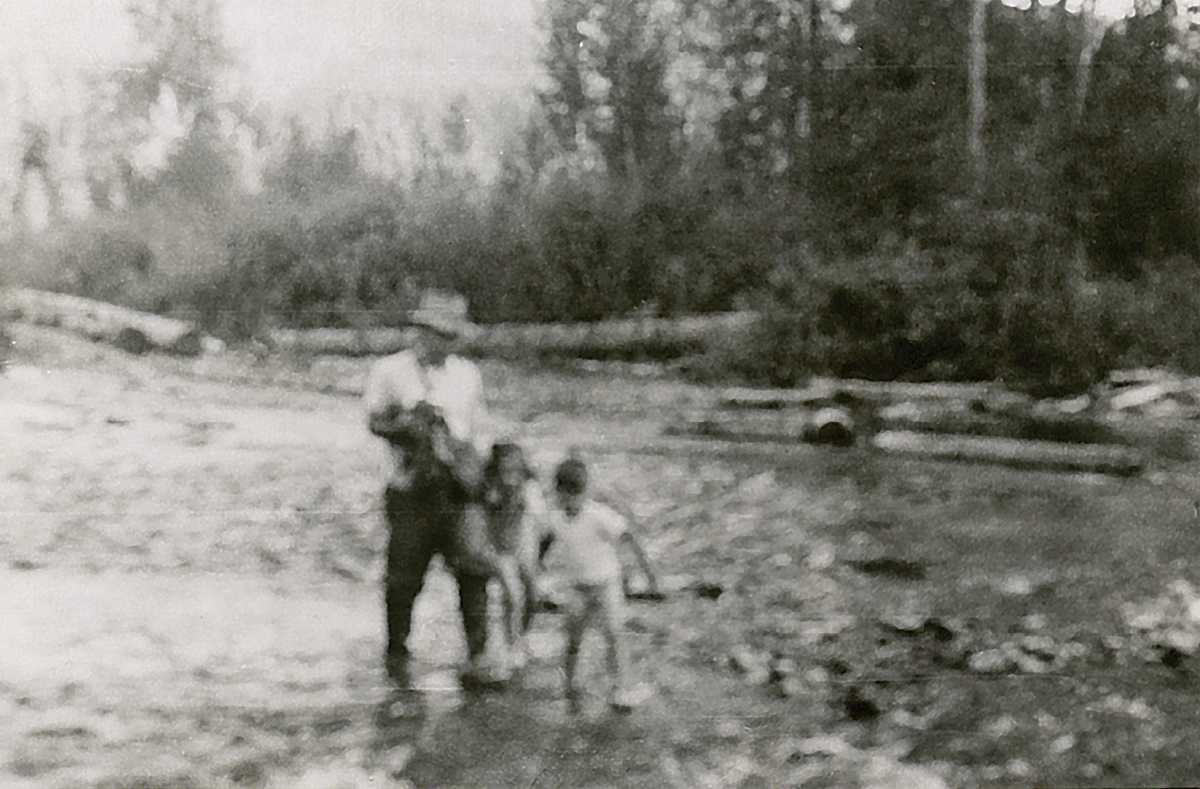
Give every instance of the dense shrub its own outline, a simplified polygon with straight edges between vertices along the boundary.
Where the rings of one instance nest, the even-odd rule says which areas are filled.
[[[685,184],[653,193],[565,176],[538,184],[517,184],[506,197],[488,200],[471,184],[450,182],[420,191],[369,181],[296,199],[279,192],[250,199],[225,218],[182,206],[157,205],[79,223],[7,256],[21,273],[12,280],[199,320],[211,332],[233,340],[259,336],[267,327],[350,327],[398,325],[425,286],[457,290],[468,297],[475,321],[585,321],[637,312],[653,315],[751,308],[763,316],[749,336],[731,336],[706,348],[672,342],[627,349],[580,349],[583,355],[636,359],[688,357],[688,369],[708,381],[735,378],[762,384],[795,385],[813,373],[879,379],[997,379],[1042,392],[1064,393],[1084,389],[1114,366],[1167,364],[1200,371],[1200,270],[1188,257],[1138,266],[1147,272],[1137,280],[1093,279],[1069,236],[1052,217],[1009,211],[977,211],[949,202],[908,240],[884,234],[868,254],[854,254],[825,235],[830,225],[804,201],[789,193],[733,194]]]
[[[737,367],[749,379],[780,385],[793,385],[811,373],[875,379],[918,377],[935,361],[954,361],[966,351],[979,332],[978,299],[972,298],[957,268],[943,265],[913,245],[892,244],[865,258],[844,260],[833,264],[818,262],[808,248],[797,249],[794,260],[781,262],[772,279],[772,290],[764,316]]]
[[[972,214],[965,212],[944,217],[937,226],[928,227],[923,250],[916,242],[880,244],[873,255],[827,263],[801,248],[777,272],[768,306],[752,338],[740,351],[727,349],[715,352],[722,364],[750,381],[792,386],[812,373],[884,379],[999,380],[1042,394],[1065,394],[1084,390],[1117,365],[1165,364],[1193,370],[1200,361],[1199,272],[1193,262],[1182,258],[1160,266],[1156,272],[1134,284],[1117,280],[1090,281],[1060,228],[1046,218],[1010,213]]]
[[[1021,290],[1008,295],[1004,332],[1001,338],[1005,358],[998,376],[1040,395],[1055,396],[1082,392],[1107,375],[1106,354],[1098,333],[1094,313],[1081,303],[1078,296],[1070,292],[1042,290]]]
[[[1158,265],[1136,283],[1114,278],[1094,284],[1088,302],[1096,312],[1097,332],[1103,338],[1107,357],[1114,366],[1138,366],[1167,365],[1193,374],[1200,373],[1200,268],[1192,259],[1179,257]]]

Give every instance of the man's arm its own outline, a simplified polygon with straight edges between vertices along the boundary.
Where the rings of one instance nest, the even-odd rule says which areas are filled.
[[[472,406],[470,413],[469,435],[476,450],[481,456],[486,455],[490,449],[488,440],[483,434],[483,429],[487,422],[487,415],[488,411],[485,390],[482,375],[478,367],[473,363],[469,363],[472,377],[472,387],[474,394]]]
[[[364,391],[364,404],[367,410],[369,431],[393,443],[402,443],[411,437],[419,423],[410,410],[416,402],[416,393],[412,391],[408,358],[403,353],[378,360],[371,368]]]
[[[405,445],[421,437],[424,426],[424,420],[418,418],[412,410],[407,410],[396,404],[390,404],[380,410],[370,412],[368,419],[368,428],[373,434],[383,438],[393,444]]]

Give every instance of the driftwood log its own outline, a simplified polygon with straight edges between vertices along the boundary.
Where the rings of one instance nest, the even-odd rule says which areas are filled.
[[[418,336],[419,330],[414,328],[373,328],[364,330],[329,328],[306,330],[274,330],[267,333],[266,338],[269,345],[276,350],[302,354],[347,356],[351,357],[392,354],[410,347]]]
[[[1129,475],[1139,473],[1149,456],[1178,460],[1192,459],[1196,451],[1180,427],[1101,421],[1080,415],[1055,417],[981,414],[939,403],[932,414],[898,413],[882,419],[841,407],[713,410],[666,426],[666,435],[708,438],[725,441],[787,444],[806,443],[845,446],[869,440],[869,445],[883,452],[935,459],[996,464],[1022,468]]]
[[[715,342],[726,341],[731,334],[748,330],[757,318],[753,312],[735,312],[673,319],[661,318],[614,319],[592,323],[552,324],[506,324],[478,325],[463,345],[463,352],[469,356],[508,358],[567,356],[575,358],[673,358],[701,351]],[[304,353],[356,356],[390,354],[410,346],[415,335],[412,328],[277,330],[268,334],[269,343],[278,349]]]
[[[468,351],[490,356],[568,355],[579,358],[618,358],[630,356],[647,356],[653,358],[672,358],[702,351],[716,342],[727,341],[731,335],[746,331],[754,325],[758,315],[749,311],[673,318],[634,318],[606,320],[593,323],[551,324],[499,324],[482,327],[473,341],[468,344]]]
[[[835,403],[845,404],[858,403],[880,405],[904,400],[965,401],[977,401],[991,403],[998,407],[1020,400],[1027,401],[1025,396],[1000,390],[990,383],[926,383],[880,382],[851,379],[818,378],[812,378],[804,389],[763,389],[735,388],[727,389],[717,403],[719,407],[727,409],[776,409],[814,407]]]
[[[1129,447],[1092,444],[1071,444],[1042,441],[986,437],[929,435],[906,431],[884,431],[874,436],[873,445],[883,452],[933,459],[1005,465],[1013,468],[1087,472],[1131,476],[1139,472],[1144,465],[1141,453]]]
[[[854,417],[848,410],[836,407],[827,407],[818,410],[754,411],[716,415],[704,418],[685,420],[668,425],[664,432],[669,435],[706,437],[738,442],[808,443],[848,447],[856,442],[858,430]]]
[[[1049,441],[1078,444],[1107,444],[1130,445],[1136,443],[1114,426],[1087,415],[1037,415],[1030,413],[977,413],[969,410],[931,409],[922,410],[914,409],[908,413],[882,414],[879,421],[886,429],[939,434]]]
[[[2,294],[4,311],[11,319],[38,325],[58,327],[91,339],[107,343],[134,354],[156,351],[183,356],[196,356],[208,349],[215,349],[214,341],[206,337],[191,323],[71,295],[23,288],[12,288]]]

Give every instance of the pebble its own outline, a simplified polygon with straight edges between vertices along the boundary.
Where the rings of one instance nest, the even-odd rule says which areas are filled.
[[[1047,660],[1052,659],[1055,655],[1055,643],[1053,639],[1044,635],[1028,635],[1019,640],[1019,646],[1024,650],[1029,653]]]
[[[1001,582],[998,587],[999,591],[1007,595],[1014,596],[1029,596],[1034,590],[1034,584],[1028,577],[1021,575],[1010,575]]]
[[[1015,731],[1018,725],[1016,719],[1009,715],[1003,715],[985,724],[983,728],[983,733],[987,736],[994,739],[1000,739]]]
[[[896,759],[883,755],[875,755],[869,758],[859,774],[860,783],[863,789],[946,789],[946,782],[938,775],[932,771],[919,766],[900,763]]]
[[[1052,729],[1058,727],[1058,720],[1051,714],[1040,709],[1035,715],[1034,718],[1039,727],[1045,729]]]
[[[785,698],[794,698],[805,694],[807,687],[802,679],[792,676],[788,676],[778,683],[777,688],[779,695]]]
[[[1040,674],[1045,673],[1050,670],[1049,664],[1032,655],[1023,653],[1019,653],[1012,657],[1020,671],[1029,674]]]
[[[1074,735],[1070,734],[1065,734],[1054,740],[1050,745],[1051,752],[1061,755],[1072,749],[1076,743],[1076,739]]]
[[[928,728],[929,722],[924,718],[914,714],[904,709],[898,709],[891,714],[893,723],[898,726],[918,730],[924,730]]]
[[[1013,670],[1014,664],[1010,657],[1003,651],[999,649],[990,649],[975,653],[968,659],[968,666],[974,672],[988,674],[1001,674]]]
[[[908,634],[915,634],[923,628],[926,622],[926,618],[923,614],[905,613],[900,613],[881,618],[881,622],[888,627],[897,631]]]
[[[772,668],[773,674],[786,678],[797,674],[797,665],[794,660],[785,657],[773,661]]]
[[[1191,655],[1196,653],[1200,648],[1200,633],[1192,629],[1174,629],[1167,631],[1163,640],[1169,646],[1171,646],[1186,654]]]
[[[715,729],[716,734],[721,737],[727,739],[733,739],[742,737],[745,731],[745,727],[741,721],[733,718],[726,718],[721,720],[716,724]]]
[[[1040,631],[1048,626],[1048,619],[1046,615],[1041,613],[1027,614],[1022,618],[1020,623],[1022,628],[1027,631],[1032,632]]]
[[[1090,650],[1088,646],[1082,642],[1072,641],[1068,641],[1060,646],[1059,651],[1059,656],[1066,658],[1077,658],[1086,656]]]
[[[826,569],[832,565],[835,559],[835,553],[832,547],[827,544],[821,543],[813,547],[805,561],[806,567],[811,570],[821,570]]]
[[[747,682],[754,685],[763,684],[769,679],[770,671],[768,665],[769,660],[766,655],[755,652],[748,647],[742,646],[734,649],[729,658],[730,667],[736,672],[744,677]]]
[[[1148,720],[1154,715],[1154,711],[1144,700],[1139,698],[1129,703],[1125,710],[1129,715],[1140,720]]]
[[[1024,759],[1017,758],[1009,761],[1006,766],[1006,772],[1010,775],[1016,778],[1028,778],[1033,772],[1032,766]]]
[[[829,672],[825,668],[819,667],[814,667],[805,672],[805,679],[811,684],[819,687],[828,684],[830,680]]]
[[[1120,636],[1112,635],[1105,635],[1101,637],[1101,644],[1107,649],[1113,651],[1119,650],[1126,644],[1126,639]]]
[[[408,743],[399,745],[388,750],[382,757],[382,766],[389,772],[393,774],[399,774],[404,772],[415,753],[415,748]]]
[[[795,745],[795,753],[800,753],[806,755],[815,755],[820,754],[834,756],[846,754],[856,750],[842,738],[831,735],[823,735],[798,741]]]

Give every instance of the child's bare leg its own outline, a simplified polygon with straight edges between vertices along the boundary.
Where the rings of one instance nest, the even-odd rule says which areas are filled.
[[[567,612],[565,627],[567,638],[564,663],[565,681],[565,690],[569,711],[574,714],[580,710],[579,690],[576,684],[576,677],[579,655],[585,631],[588,603],[579,597],[580,593],[576,592]]]
[[[500,579],[503,593],[504,628],[510,656],[515,668],[521,668],[525,661],[522,622],[525,606],[525,594],[521,579],[514,562],[506,562]]]
[[[612,683],[611,687],[610,704],[616,709],[624,710],[630,706],[626,699],[626,663],[622,638],[622,631],[624,615],[623,606],[623,593],[620,583],[614,583],[606,586],[600,601],[599,620],[606,646],[606,665]]]
[[[516,569],[511,562],[506,561],[502,565],[499,577],[504,605],[504,632],[509,645],[514,644],[519,634],[519,621],[520,611],[523,604],[523,592]]]
[[[538,593],[536,585],[536,575],[534,570],[522,564],[518,569],[519,578],[524,597],[520,614],[520,631],[523,636],[529,630],[538,604]]]

